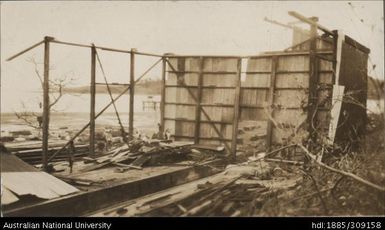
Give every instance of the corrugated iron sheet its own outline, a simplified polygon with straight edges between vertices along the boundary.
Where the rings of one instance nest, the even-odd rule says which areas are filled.
[[[4,205],[10,204],[15,202],[19,200],[19,198],[14,194],[2,185],[1,188],[1,204]]]
[[[15,202],[20,199],[24,195],[32,195],[44,199],[53,199],[62,196],[74,193],[79,191],[78,189],[66,183],[47,173],[40,171],[24,162],[17,157],[11,154],[3,153],[1,156],[1,180],[3,191],[1,198],[2,204],[7,204]]]

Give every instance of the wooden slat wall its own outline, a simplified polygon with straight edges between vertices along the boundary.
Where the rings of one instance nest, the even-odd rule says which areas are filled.
[[[224,141],[230,145],[232,138],[234,113],[235,89],[239,75],[237,68],[239,59],[226,57],[202,57],[180,58],[169,58],[170,63],[174,66],[176,71],[168,71],[166,83],[165,102],[165,127],[175,134],[175,140],[194,140],[194,136],[199,135],[194,141],[205,144],[220,144]],[[308,115],[309,83],[310,59],[308,54],[284,55],[280,56],[260,56],[249,58],[243,68],[246,76],[241,82],[238,133],[238,139],[242,139],[242,144],[255,143],[255,139],[268,140],[270,135],[272,145],[283,145],[300,129],[307,131],[306,119]],[[314,118],[320,131],[327,131],[330,115],[330,104],[331,88],[333,81],[333,62],[324,59],[333,59],[333,55],[324,55],[316,58],[319,67],[317,87],[318,102],[318,110]],[[330,42],[317,38],[317,49],[329,50],[333,47]],[[185,84],[194,95],[201,98],[199,106],[189,94],[187,89],[177,81],[184,78]],[[197,106],[202,107],[210,117],[208,120],[204,113],[196,113]],[[210,123],[213,123],[223,136],[225,140],[221,140]],[[309,47],[308,42],[296,48],[296,50],[307,50]],[[201,87],[199,87],[199,76],[202,76]],[[269,126],[270,118],[274,121]],[[199,127],[198,131],[194,130]]]
[[[174,67],[176,71],[168,71],[166,83],[165,104],[165,128],[170,130],[175,136],[175,140],[192,141],[202,144],[220,144],[224,142],[231,144],[232,136],[232,128],[234,116],[235,85],[239,77],[237,73],[237,58],[197,57],[192,58],[169,58],[170,64]],[[197,99],[201,99],[199,105],[191,96],[186,88],[177,79],[184,79],[185,84]],[[205,110],[211,121],[205,116],[203,112],[196,113],[197,106],[201,107]],[[221,133],[225,140],[221,140],[213,127],[213,123]],[[201,94],[198,94],[199,79],[200,73],[202,76]],[[197,133],[199,138],[194,138]],[[199,127],[199,133],[195,130]]]

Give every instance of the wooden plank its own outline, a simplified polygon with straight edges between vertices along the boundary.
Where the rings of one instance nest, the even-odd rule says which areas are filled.
[[[340,85],[333,85],[332,101],[331,118],[329,128],[328,136],[329,140],[329,144],[333,144],[334,143],[338,125],[343,98],[345,87]]]
[[[238,58],[231,58],[213,57],[209,57],[205,58],[204,72],[234,72],[234,75],[238,74],[237,73],[237,66],[236,66]]]
[[[305,73],[309,71],[309,55],[305,56],[306,55],[302,55],[300,56],[291,56],[279,57],[278,61],[277,72],[299,72],[297,71],[303,72]]]
[[[42,134],[43,138],[42,143],[42,156],[43,170],[46,171],[48,166],[47,156],[48,154],[48,149],[49,127],[50,106],[49,93],[49,84],[50,52],[50,40],[52,40],[48,37],[44,37],[44,68],[43,89],[43,122],[42,126],[43,129]]]
[[[207,87],[214,86],[228,88],[232,89],[236,84],[236,80],[237,74],[220,75],[216,74],[204,74],[203,82],[203,86]]]
[[[205,86],[203,84],[202,89],[234,89],[234,87],[232,86],[217,86],[213,85]],[[167,85],[166,87],[178,87],[180,86],[174,85]],[[186,88],[196,88],[199,86],[186,86]]]
[[[237,144],[238,126],[240,111],[240,93],[241,81],[242,63],[242,59],[238,59],[237,67],[238,71],[237,76],[237,82],[235,91],[234,104],[234,112],[232,130],[232,136],[231,151],[231,155],[230,159],[234,162],[236,159]]]
[[[210,150],[219,152],[224,150],[224,147],[223,146],[213,145],[208,145],[198,144],[194,144],[190,146],[193,148],[194,148],[206,150]]]
[[[266,74],[270,74],[272,62],[271,64],[271,57],[262,57],[260,58],[250,58],[248,61],[247,72],[250,73],[257,73]]]
[[[237,72],[227,71],[220,71],[216,72],[210,71],[166,71],[169,73],[182,74],[186,75],[187,74],[193,73],[198,74],[204,74],[221,75],[226,75],[228,74],[233,75],[237,74]],[[202,57],[204,56],[200,57],[198,58],[204,58]]]
[[[275,118],[274,117],[274,110],[272,107],[272,106],[274,103],[274,96],[275,84],[277,67],[279,60],[279,58],[275,56],[273,58],[272,56],[271,75],[270,85],[269,94],[269,101],[268,106],[270,106],[271,112],[270,111],[271,117]],[[268,124],[267,128],[266,145],[267,149],[270,150],[272,139],[273,122],[272,122],[270,118]]]
[[[200,137],[201,140],[217,140],[223,142],[223,141],[227,142],[231,142],[232,140],[231,138],[227,138],[213,137]],[[176,137],[183,138],[194,139],[194,136],[192,135],[188,136],[190,135],[173,135]]]
[[[131,49],[130,58],[130,85],[129,108],[129,133],[130,137],[132,137],[134,132],[134,106],[135,86],[135,49]]]
[[[253,55],[237,56],[217,55],[164,55],[167,57],[171,60],[173,59],[180,58],[197,58],[201,57],[210,58],[230,58],[234,59],[241,58],[248,58],[257,59],[270,58],[274,56],[307,56],[309,55],[309,51],[291,51],[287,52],[281,51],[277,51],[279,52],[273,52],[265,53],[258,55]],[[330,54],[333,54],[333,51],[329,50],[322,50],[317,53],[326,55]]]
[[[292,88],[293,89],[304,88],[308,88],[309,86],[309,73],[286,73],[282,74],[280,73],[276,73],[276,89],[288,89]]]
[[[232,104],[233,106],[235,94],[235,87],[228,89],[215,88],[213,89],[205,89],[207,88],[202,89],[202,103],[207,104],[222,104],[226,105],[227,104]]]
[[[27,48],[12,56],[7,59],[6,60],[6,61],[10,61],[23,54],[35,48],[44,43],[45,43],[46,39],[46,37],[44,40],[37,43],[33,45],[28,48]],[[51,39],[53,39],[52,37]]]
[[[198,83],[199,74],[197,73],[185,73],[181,71],[177,71],[179,72],[172,73],[168,73],[168,81],[167,85],[171,85],[178,86],[178,79],[179,79],[183,78],[186,85],[186,86],[191,87],[197,87]]]
[[[325,27],[319,24],[315,21],[308,18],[298,13],[293,11],[289,11],[288,14],[302,21],[307,23],[313,27],[317,29],[317,28],[321,30],[330,35],[334,35],[334,33]],[[311,33],[310,33],[311,35],[313,34]],[[311,37],[313,37],[312,35]]]
[[[165,117],[164,120],[176,121],[180,121],[191,122],[195,123],[195,120],[190,119],[186,119],[176,118]],[[213,121],[201,120],[201,123],[207,123],[222,124],[226,124],[230,125],[234,124],[232,122],[218,121]]]
[[[129,50],[125,50],[113,48],[104,47],[100,46],[96,46],[97,49],[99,49],[107,51],[125,53],[133,53],[139,55],[155,57],[163,57],[164,55],[155,54],[153,53],[143,52],[139,52],[135,50],[131,49],[129,52]],[[90,48],[93,46],[84,44],[77,43],[60,41],[55,39],[55,40],[51,41],[54,43],[66,45],[80,47],[86,48]]]
[[[201,111],[202,95],[203,75],[204,64],[204,60],[203,57],[200,57],[199,60],[199,68],[198,85],[198,92],[196,104],[195,119],[195,127],[194,142],[195,144],[199,144],[200,129],[201,115]]]
[[[189,57],[185,58],[181,58],[184,60],[184,65],[182,69],[177,69],[179,70],[189,72],[195,72],[197,76],[198,75],[200,71],[204,71],[202,70],[200,70],[200,57],[188,58]]]
[[[259,108],[261,108],[267,104],[268,104],[269,88],[265,89],[251,89],[242,87],[241,92],[241,105],[244,106],[256,106]]]
[[[192,106],[176,105],[175,108],[177,112],[178,113],[174,116],[177,118],[188,119],[194,119],[195,121],[195,117],[194,117],[196,109],[196,106]]]
[[[91,72],[90,93],[90,142],[90,150],[89,154],[94,156],[95,152],[95,109],[96,89],[96,84],[95,86],[96,78],[96,48],[93,46],[91,49]]]
[[[241,106],[240,120],[243,121],[256,120],[268,120],[268,117],[264,108],[250,108]]]

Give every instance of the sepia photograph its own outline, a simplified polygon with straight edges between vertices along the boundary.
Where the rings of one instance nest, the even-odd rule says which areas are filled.
[[[1,15],[1,102],[0,131],[1,189],[1,217],[97,217],[86,220],[100,222],[30,222],[1,224],[4,229],[110,229],[112,224],[102,221],[113,217],[194,217],[385,217],[384,44],[384,1],[368,1],[0,1]],[[311,229],[382,229],[385,223],[379,220],[371,222],[312,223]]]

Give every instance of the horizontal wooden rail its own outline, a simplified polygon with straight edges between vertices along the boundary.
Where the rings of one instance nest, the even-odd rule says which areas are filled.
[[[220,121],[210,120],[212,121],[204,120],[199,121],[202,123],[206,123],[221,124],[231,125],[234,123],[230,122]],[[178,118],[172,118],[166,117],[163,119],[168,120],[175,121],[190,122],[195,123],[195,120],[190,119]]]
[[[232,140],[227,138],[211,137],[199,137],[199,139],[204,140],[215,140],[227,142],[231,142]],[[177,135],[176,135],[173,135],[173,137],[180,138],[189,138],[194,139],[194,136]]]

